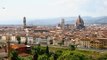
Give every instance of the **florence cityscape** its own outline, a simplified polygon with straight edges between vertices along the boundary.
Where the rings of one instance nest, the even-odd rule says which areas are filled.
[[[107,60],[107,0],[9,0],[0,0],[0,60]]]

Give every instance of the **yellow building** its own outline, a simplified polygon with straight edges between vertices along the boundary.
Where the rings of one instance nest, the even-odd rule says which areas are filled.
[[[107,48],[107,38],[98,38],[90,42],[91,49],[92,48],[99,48],[97,49]]]
[[[88,38],[84,38],[80,40],[80,47],[89,48],[90,48],[90,39]]]

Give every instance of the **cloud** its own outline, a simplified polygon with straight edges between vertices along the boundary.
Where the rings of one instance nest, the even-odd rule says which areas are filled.
[[[5,12],[4,10],[0,10],[1,15],[0,19],[3,18],[7,19],[6,18],[20,17],[27,16],[25,17],[36,18],[45,18],[56,17],[71,16],[76,16],[80,14],[80,15],[85,16],[100,16],[107,15],[106,12],[107,14],[107,0],[9,0],[11,1],[6,0],[2,3],[5,3],[6,8]]]
[[[56,14],[56,15],[63,16],[76,16],[80,14],[80,15],[87,16],[87,15],[90,16],[98,16],[105,15],[107,14],[101,14],[103,13],[98,14],[100,13],[98,12],[102,10],[104,13],[107,11],[102,9],[104,9],[103,6],[104,8],[104,3],[106,6],[106,2],[105,1],[107,0],[102,0],[104,1],[100,0],[55,0],[49,4],[51,6],[49,10],[50,10],[50,14],[54,9],[54,13],[53,14],[57,13]]]

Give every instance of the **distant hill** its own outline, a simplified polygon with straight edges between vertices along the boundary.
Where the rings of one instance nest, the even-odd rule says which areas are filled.
[[[59,17],[61,18],[57,18],[43,19],[37,19],[31,20],[27,22],[29,25],[55,25],[61,22],[61,19],[64,18],[65,19],[65,23],[68,24],[75,24],[76,20],[78,17]],[[92,17],[88,16],[86,17],[82,17],[86,25],[87,24],[100,24],[107,23],[107,16],[96,17]]]
[[[105,16],[96,18],[95,19],[94,23],[100,24],[107,23],[107,16]]]

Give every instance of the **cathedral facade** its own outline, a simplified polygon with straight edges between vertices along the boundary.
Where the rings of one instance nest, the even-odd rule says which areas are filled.
[[[81,29],[85,28],[83,19],[79,16],[77,20],[76,21],[76,29]]]

